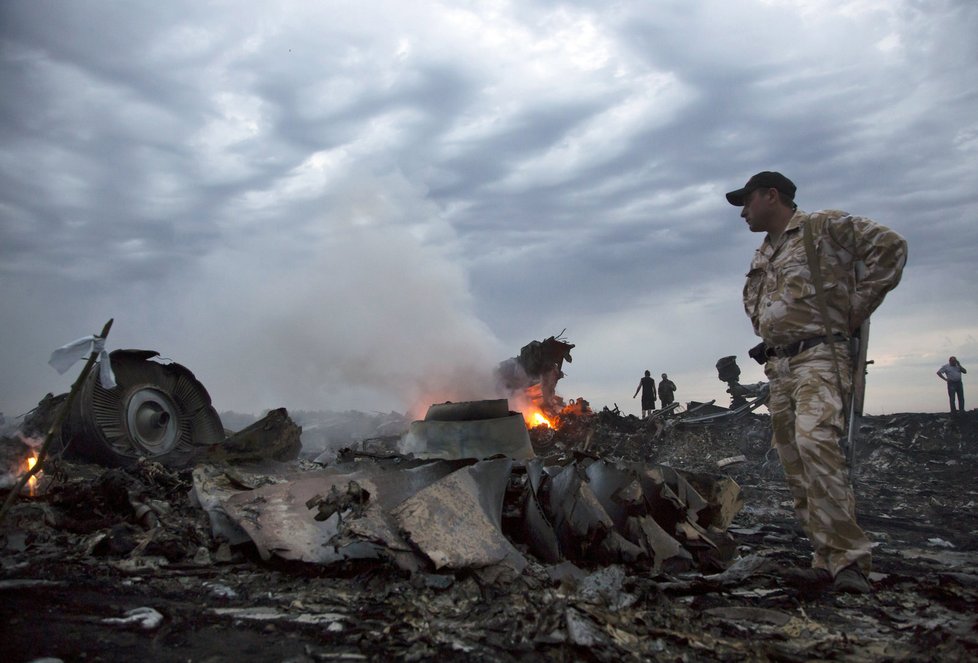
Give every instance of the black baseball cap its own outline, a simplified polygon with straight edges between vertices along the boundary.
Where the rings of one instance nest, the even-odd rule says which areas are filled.
[[[769,171],[763,171],[751,177],[743,188],[727,193],[726,198],[731,205],[738,206],[743,206],[747,195],[756,189],[774,188],[783,193],[793,200],[796,192],[796,187],[793,182],[779,172]]]

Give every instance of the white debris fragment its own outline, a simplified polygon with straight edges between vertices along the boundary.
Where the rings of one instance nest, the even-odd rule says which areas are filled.
[[[137,574],[162,568],[169,564],[168,560],[162,556],[145,556],[141,557],[133,557],[110,562],[109,565],[125,573]]]
[[[946,548],[955,548],[954,544],[938,537],[930,538],[929,537],[928,542],[935,546]]]
[[[102,621],[107,624],[130,625],[137,625],[146,630],[153,630],[159,627],[163,620],[163,616],[155,610],[149,607],[141,607],[127,611],[124,617],[118,618],[107,618]]]
[[[720,468],[739,463],[748,461],[745,455],[738,455],[735,456],[724,458],[717,461],[717,466]]]
[[[206,547],[200,546],[196,551],[192,561],[194,565],[203,566],[207,566],[213,564],[209,551]]]
[[[207,588],[212,595],[218,598],[227,599],[233,599],[238,597],[238,593],[232,588],[226,584],[214,582],[206,582],[202,585]]]
[[[48,363],[63,375],[74,363],[83,359],[93,352],[97,354],[100,367],[100,382],[104,388],[111,389],[116,386],[115,377],[111,365],[109,354],[105,347],[105,338],[90,335],[78,339],[53,351]]]
[[[330,632],[340,632],[344,630],[343,620],[347,619],[346,615],[340,613],[330,612],[293,614],[270,607],[236,608],[213,608],[212,612],[221,616],[227,616],[242,620],[265,621],[289,621],[302,624],[325,625]]]

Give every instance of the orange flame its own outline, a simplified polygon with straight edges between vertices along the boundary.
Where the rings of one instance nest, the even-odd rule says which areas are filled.
[[[38,475],[36,474],[29,478],[27,483],[29,494],[31,497],[35,496],[37,488],[38,479]],[[26,459],[27,472],[30,472],[36,464],[38,459],[36,452],[34,454]]]
[[[553,423],[539,410],[528,409],[523,412],[524,419],[526,424],[530,429],[542,425],[553,429]]]

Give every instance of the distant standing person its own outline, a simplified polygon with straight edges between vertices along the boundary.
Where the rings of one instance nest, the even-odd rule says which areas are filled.
[[[674,382],[669,379],[666,373],[662,373],[660,382],[658,388],[658,393],[662,409],[670,405],[674,402],[674,394],[677,388]]]
[[[957,397],[958,411],[964,412],[964,401],[962,375],[968,372],[958,361],[955,356],[951,356],[946,364],[937,371],[937,375],[947,383],[947,390],[949,398],[950,408],[951,413],[955,413],[955,397]]]
[[[656,386],[654,380],[651,376],[650,371],[646,370],[643,378],[641,378],[633,398],[635,398],[641,389],[642,395],[642,418],[644,419],[655,410],[656,390]]]

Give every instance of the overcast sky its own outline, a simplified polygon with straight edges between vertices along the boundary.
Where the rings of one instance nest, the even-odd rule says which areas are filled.
[[[952,355],[978,368],[978,4],[973,0],[658,0],[654,2],[411,1],[145,2],[6,0],[0,4],[0,408],[8,417],[31,409],[46,392],[66,392],[80,365],[62,377],[46,364],[52,349],[114,321],[108,348],[151,348],[195,371],[219,409],[258,413],[267,408],[402,411],[439,401],[489,397],[488,374],[529,341],[560,333],[577,346],[558,393],[638,414],[634,391],[644,370],[668,374],[678,385],[677,400],[729,400],[714,368],[718,357],[737,354],[745,383],[764,379],[745,351],[756,342],[740,301],[744,274],[759,241],[722,196],[759,170],[779,170],[795,181],[802,210],[837,208],[878,220],[908,238],[911,256],[902,282],[873,317],[866,412],[945,411],[946,391],[934,372]],[[978,396],[978,372],[965,378],[969,408]]]

